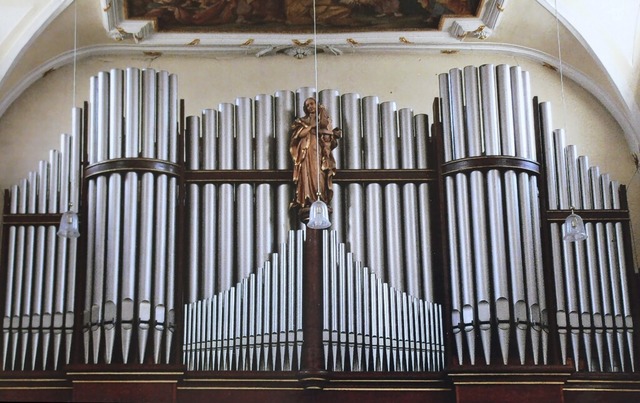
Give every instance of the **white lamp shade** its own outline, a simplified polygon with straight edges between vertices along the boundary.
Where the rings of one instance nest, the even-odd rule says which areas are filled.
[[[584,223],[581,217],[575,213],[571,213],[566,219],[564,225],[564,235],[563,239],[568,242],[575,242],[584,240],[588,237],[585,228]]]
[[[79,221],[77,213],[71,211],[67,211],[62,215],[57,235],[62,237],[69,238],[77,238],[80,236],[79,227]]]
[[[325,229],[330,227],[331,223],[329,219],[329,214],[327,205],[321,200],[317,200],[311,205],[309,215],[309,220],[306,226],[313,229]]]

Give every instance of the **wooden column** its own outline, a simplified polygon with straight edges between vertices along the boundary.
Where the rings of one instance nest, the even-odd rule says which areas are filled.
[[[324,368],[322,337],[322,321],[323,317],[322,302],[323,283],[322,262],[322,230],[318,230],[307,228],[304,248],[303,293],[303,335],[302,358],[302,369],[300,373],[300,380],[303,384],[305,389],[322,389],[327,377]]]

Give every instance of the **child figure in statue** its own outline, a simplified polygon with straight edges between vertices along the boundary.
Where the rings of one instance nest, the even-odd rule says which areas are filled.
[[[331,151],[337,147],[338,141],[342,136],[342,131],[338,128],[332,128],[331,120],[324,106],[318,106],[314,98],[305,99],[303,110],[306,115],[298,118],[293,122],[290,140],[290,152],[294,163],[293,172],[293,180],[296,185],[294,200],[290,203],[290,208],[300,208],[301,216],[318,197],[328,205],[331,201],[333,193],[332,188],[332,179],[336,171],[336,163]],[[316,122],[319,128],[316,136]]]

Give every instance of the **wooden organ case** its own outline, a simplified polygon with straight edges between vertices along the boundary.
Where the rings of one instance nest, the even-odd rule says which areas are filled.
[[[29,177],[5,192],[2,255],[2,368],[0,399],[39,401],[321,401],[334,400],[468,402],[503,401],[627,401],[640,396],[640,379],[635,372],[638,361],[637,291],[625,188],[565,143],[563,130],[553,130],[550,105],[532,98],[528,73],[513,65],[456,68],[439,76],[440,97],[433,102],[433,118],[373,97],[307,88],[235,100],[193,116],[183,116],[176,77],[164,71],[130,69],[102,72],[91,79],[90,100],[72,113],[72,130]],[[308,97],[316,97],[344,133],[337,150],[331,230],[306,229],[289,209],[293,191],[289,145],[290,126]],[[563,221],[573,210],[585,220],[586,241],[564,242]],[[55,235],[63,211],[79,213],[82,237],[70,240]]]

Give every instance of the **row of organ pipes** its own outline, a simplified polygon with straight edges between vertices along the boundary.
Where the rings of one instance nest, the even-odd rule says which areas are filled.
[[[586,223],[587,242],[564,242],[561,223],[550,222],[551,259],[554,290],[546,290],[544,278],[540,206],[548,206],[548,210],[621,210],[620,184],[590,165],[586,156],[577,156],[576,146],[565,146],[564,130],[552,130],[551,107],[548,102],[540,103],[536,114],[531,96],[529,75],[517,66],[485,65],[451,70],[439,76],[441,121],[445,164],[480,157],[507,157],[527,162],[536,162],[536,120],[538,115],[543,147],[548,201],[540,200],[539,177],[528,170],[517,166],[450,172],[444,178],[448,240],[448,258],[450,270],[451,318],[458,364],[468,360],[474,366],[477,356],[483,356],[486,365],[492,364],[491,338],[497,336],[500,355],[504,364],[510,363],[510,344],[515,340],[519,363],[548,364],[549,357],[549,319],[546,292],[554,292],[557,310],[555,316],[561,363],[566,364],[570,356],[577,370],[614,372],[634,370],[633,326],[622,222],[601,220]],[[482,352],[476,353],[476,336],[479,332]]]
[[[571,355],[577,369],[583,353],[590,371],[634,371],[633,329],[621,222],[587,222],[588,241],[583,244],[564,244],[558,222],[542,228],[544,209],[621,210],[618,184],[564,144],[562,131],[552,131],[549,103],[539,106],[548,200],[539,200],[539,173],[521,166],[537,164],[536,126],[528,74],[516,67],[486,65],[453,70],[439,76],[441,150],[431,148],[439,142],[430,138],[428,117],[371,96],[308,88],[240,98],[186,118],[184,130],[180,129],[177,77],[164,71],[131,68],[99,73],[91,79],[85,129],[81,109],[73,109],[72,132],[37,170],[11,189],[9,207],[5,213],[6,275],[3,328],[3,369],[53,369],[70,362],[74,326],[80,327],[84,363],[168,363],[181,359],[189,370],[295,370],[300,368],[302,270],[298,260],[304,235],[289,209],[293,188],[288,180],[216,180],[224,171],[272,174],[292,169],[288,147],[291,122],[302,114],[303,100],[316,95],[344,136],[334,153],[338,170],[415,170],[417,179],[334,183],[331,232],[324,232],[323,337],[325,366],[327,370],[436,371],[445,368],[444,325],[451,324],[456,362],[476,364],[480,355],[488,366],[496,355],[505,364],[549,364],[550,316],[557,324],[562,363]],[[432,232],[438,219],[437,181],[426,177],[438,164],[429,157],[442,151],[444,165],[482,157],[500,157],[521,161],[513,166],[446,172],[443,177],[443,231],[447,233],[445,268],[435,268],[437,250]],[[78,209],[83,180],[86,204],[80,211],[85,224],[86,251],[78,252],[77,240],[57,238],[55,224],[31,225],[11,221],[12,215],[55,214]],[[544,289],[542,231],[550,231],[555,290]],[[445,319],[434,285],[443,269],[449,274]],[[82,324],[73,323],[76,289],[82,290]],[[86,174],[80,178],[80,138],[86,130]],[[184,256],[179,256],[179,217],[184,217]],[[76,267],[84,271],[85,284],[76,284]],[[548,312],[547,298],[555,298],[558,312]],[[178,337],[183,337],[181,358],[176,350]],[[184,295],[184,308],[176,306],[178,295]],[[180,271],[184,279],[183,290],[177,290]],[[518,357],[509,357],[512,343]],[[131,160],[144,163],[132,169]]]
[[[535,365],[547,362],[547,333],[542,331],[547,315],[543,278],[537,177],[525,171],[489,169],[486,173],[479,169],[468,172],[459,172],[445,177],[445,192],[449,246],[452,322],[459,364],[469,360],[473,366],[476,359],[476,332],[480,335],[482,354],[487,365],[491,363],[491,338],[498,337],[501,358],[505,366],[509,360],[510,330],[514,325],[519,362],[524,365],[528,332]],[[532,103],[524,101],[531,99],[528,73],[517,67],[484,65],[479,68],[468,66],[464,70],[454,69],[439,76],[444,162],[483,156],[493,157],[506,156],[535,161],[536,154]]]
[[[438,371],[444,368],[444,345],[441,306],[409,295],[381,281],[380,277],[361,265],[338,239],[335,231],[323,231],[323,276],[322,298],[323,316],[322,337],[325,369],[333,371]],[[189,370],[300,370],[303,339],[302,318],[303,245],[304,230],[289,231],[289,238],[262,266],[229,289],[222,291],[210,298],[200,300],[185,305],[185,315],[183,361]]]
[[[217,292],[231,287],[234,282],[249,275],[258,261],[266,259],[279,243],[286,242],[289,229],[294,229],[288,209],[293,190],[291,184],[207,183],[194,182],[188,185],[190,250],[189,273],[189,301],[211,297]],[[348,185],[334,184],[334,196],[331,206],[333,227],[359,260],[365,261],[393,286],[428,300],[433,300],[431,236],[431,213],[428,209],[429,183],[413,183],[365,184],[353,183]],[[291,159],[288,148],[290,127],[295,117],[303,115],[302,107],[305,99],[316,95],[314,88],[304,87],[295,92],[279,91],[272,95],[259,95],[254,99],[238,98],[234,104],[222,103],[217,110],[205,109],[200,116],[187,116],[187,167],[192,171],[231,170],[276,170],[291,169]],[[410,109],[397,110],[394,102],[379,102],[377,97],[361,97],[357,94],[340,94],[334,90],[323,90],[317,96],[343,131],[344,140],[335,155],[338,169],[427,169],[428,127],[426,115],[414,115]],[[218,249],[218,256],[204,252]],[[426,211],[418,215],[419,206]]]
[[[138,340],[137,362],[144,363],[150,334],[152,335],[153,359],[155,363],[170,361],[175,319],[176,239],[176,218],[178,198],[178,179],[162,172],[108,172],[89,178],[87,188],[87,225],[86,284],[83,324],[84,361],[98,363],[102,352],[104,362],[111,363],[114,358],[115,339],[122,341],[118,361],[126,363],[130,361],[133,340]],[[124,71],[116,69],[109,72],[102,72],[91,78],[88,126],[88,140],[87,149],[89,166],[115,160],[131,158],[154,159],[174,164],[178,163],[178,110],[177,77],[164,71],[130,69]]]
[[[630,293],[622,221],[609,221],[585,222],[587,241],[575,243],[562,242],[562,233],[559,223],[550,224],[554,282],[557,307],[556,317],[562,362],[566,363],[567,357],[571,356],[577,368],[583,350],[588,371],[614,372],[635,370],[633,337],[634,327],[630,302]],[[565,145],[565,134],[563,129],[551,130],[551,111],[549,103],[542,103],[540,110],[546,155],[549,209],[618,210],[623,208],[620,196],[620,183],[611,179],[609,174],[601,173],[599,167],[590,165],[587,156],[578,156],[577,149],[574,145]]]
[[[57,237],[58,223],[54,221],[46,225],[4,225],[9,227],[5,234],[6,250],[5,261],[6,279],[2,339],[2,370],[36,370],[54,368],[70,363],[73,337],[78,240]],[[9,216],[30,214],[55,215],[69,210],[78,211],[80,182],[79,154],[82,123],[82,111],[75,107],[72,112],[72,134],[61,134],[60,150],[50,150],[48,159],[39,162],[37,171],[29,172],[28,177],[10,188]]]

